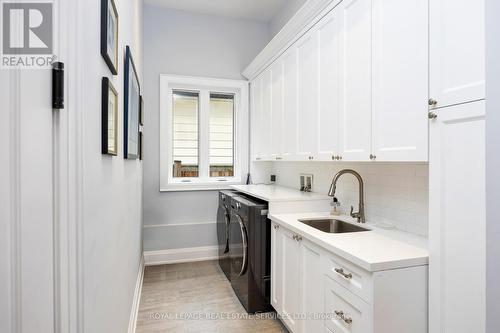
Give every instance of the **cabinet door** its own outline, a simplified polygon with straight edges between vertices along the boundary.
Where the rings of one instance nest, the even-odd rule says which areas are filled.
[[[441,107],[478,100],[485,98],[485,0],[472,1],[460,0],[430,0],[430,98],[437,101],[436,107]]]
[[[272,231],[271,246],[271,304],[280,315],[282,312],[283,279],[283,270],[282,261],[283,255],[282,250],[283,252],[282,236],[279,230],[280,226],[277,224],[273,223]]]
[[[293,233],[283,228],[279,228],[279,234],[281,235],[282,249],[282,280],[281,278],[283,289],[282,300],[282,305],[281,309],[283,316],[283,320],[290,330],[295,333],[300,333],[300,321],[295,316],[300,313],[301,308],[300,289],[300,253],[299,242],[295,241]]]
[[[428,161],[428,108],[427,104],[428,86],[428,2],[419,0],[373,0],[373,98],[372,111],[372,150],[376,157],[377,161]]]
[[[270,134],[271,136],[271,158],[281,160],[282,150],[283,119],[283,63],[281,59],[277,59],[271,68],[272,74],[272,93],[271,130]]]
[[[318,112],[318,104],[319,62],[319,57],[318,36],[315,29],[304,36],[298,43],[298,138],[298,156],[303,160],[309,160],[314,158],[317,148]]]
[[[308,241],[302,239],[300,246],[300,261],[301,277],[300,282],[301,298],[301,302],[302,307],[300,313],[307,316],[306,319],[301,321],[302,325],[302,332],[321,332],[323,328],[324,324],[320,317],[314,319],[314,315],[324,313],[324,296],[322,257],[323,252],[320,248]]]
[[[485,244],[486,240],[485,213],[485,102],[480,101],[442,109],[437,112],[438,117],[430,123],[430,161],[429,170],[430,184],[429,201],[430,219],[429,224],[430,278],[429,282],[430,292],[430,333],[451,332],[456,333],[485,332],[485,281],[486,277],[485,264]]]
[[[341,27],[339,19],[340,15],[337,10],[334,10],[321,21],[318,28],[319,48],[319,103],[318,126],[318,141],[317,154],[319,160],[332,160],[334,156],[338,155],[338,150],[339,132],[338,134],[340,104],[339,100],[340,94],[340,58],[340,31]]]
[[[252,160],[261,160],[263,156],[262,147],[261,127],[262,117],[262,77],[258,77],[251,82],[251,122],[252,126],[251,133],[251,142]]]
[[[283,56],[283,76],[284,80],[283,85],[283,103],[284,107],[283,124],[283,158],[287,160],[295,160],[297,151],[297,139],[298,95],[298,53],[296,46],[291,46],[289,50]]]
[[[262,114],[260,126],[260,129],[262,157],[263,160],[271,160],[271,147],[270,140],[271,142],[272,119],[272,71],[270,68],[263,72],[262,77]]]
[[[342,28],[342,36],[341,77],[342,83],[340,99],[341,106],[339,119],[340,123],[339,131],[340,137],[340,154],[344,160],[357,161],[363,161],[370,160],[371,148],[371,111],[372,99],[371,95],[372,77],[371,63],[372,59],[371,48],[372,21],[371,17],[372,13],[371,0],[345,0],[338,6]]]

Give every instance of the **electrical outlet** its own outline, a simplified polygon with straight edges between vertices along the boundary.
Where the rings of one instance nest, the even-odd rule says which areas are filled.
[[[300,191],[307,192],[312,192],[313,188],[313,175],[311,174],[301,174],[300,177]]]

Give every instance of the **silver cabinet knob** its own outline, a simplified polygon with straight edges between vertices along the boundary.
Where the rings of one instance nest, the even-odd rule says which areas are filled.
[[[313,160],[315,158],[313,156],[309,156],[308,158],[309,160]]]
[[[436,119],[438,117],[436,113],[434,112],[429,112],[428,114],[428,118],[431,119]]]
[[[371,160],[375,160],[376,159],[376,155],[370,154],[370,158]]]
[[[430,98],[428,101],[428,105],[430,106],[434,106],[433,107],[437,105],[439,103],[434,99]]]
[[[279,229],[279,225],[275,224],[274,226],[274,230],[275,228],[276,230]]]

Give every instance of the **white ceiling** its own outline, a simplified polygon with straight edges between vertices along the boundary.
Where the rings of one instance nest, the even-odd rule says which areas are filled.
[[[273,16],[281,9],[288,0],[145,0],[145,3],[169,8],[204,14],[218,15],[227,17],[251,19],[266,22],[270,21]]]

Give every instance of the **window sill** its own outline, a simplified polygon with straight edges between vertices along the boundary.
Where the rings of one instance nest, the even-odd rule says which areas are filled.
[[[169,184],[165,186],[160,186],[160,192],[176,192],[197,191],[216,191],[230,189],[230,185],[240,185],[244,182],[224,182],[222,183],[195,183]]]

